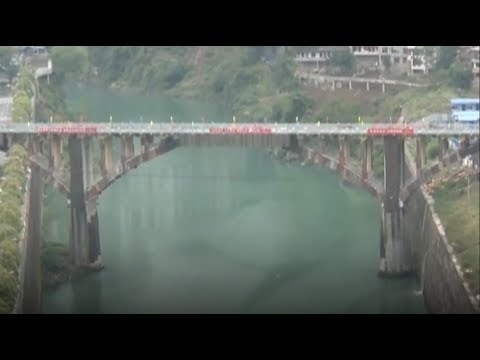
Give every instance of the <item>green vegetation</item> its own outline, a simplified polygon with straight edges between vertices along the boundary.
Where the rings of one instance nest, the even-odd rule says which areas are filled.
[[[13,90],[13,101],[12,116],[14,122],[26,122],[31,121],[33,111],[31,99],[33,95],[35,83],[33,70],[30,66],[25,66],[20,69],[15,87]]]
[[[87,47],[77,46],[56,46],[51,49],[52,62],[54,63],[54,73],[61,79],[81,80],[84,79],[88,72],[89,66],[89,56]]]
[[[439,56],[436,64],[436,68],[439,70],[446,70],[450,68],[450,67],[454,62],[457,55],[458,46],[440,46],[439,52]]]
[[[329,67],[333,68],[333,74],[343,75],[350,76],[354,74],[355,68],[355,59],[353,54],[349,50],[345,49],[346,50],[337,51],[333,52],[331,57],[328,61]]]
[[[0,46],[0,73],[5,73],[8,77],[10,85],[14,77],[17,73],[19,69],[17,65],[13,64],[11,60],[14,52],[12,48],[8,46]]]
[[[0,313],[11,313],[16,299],[18,282],[18,269],[20,261],[20,256],[18,242],[22,235],[23,225],[21,222],[21,207],[24,190],[24,185],[26,180],[27,158],[27,151],[21,146],[15,143],[7,153],[3,170],[3,177],[0,183],[0,187],[1,191],[0,196]]]
[[[435,200],[435,208],[440,217],[448,238],[458,258],[470,287],[474,294],[479,294],[479,276],[480,272],[479,265],[479,249],[480,237],[478,223],[479,225],[479,183],[473,178],[470,179],[470,194],[467,190],[468,183],[466,178],[456,182],[449,181],[434,189],[433,196]]]
[[[455,63],[450,66],[448,73],[449,78],[449,82],[452,87],[467,90],[471,88],[471,84],[473,79],[473,73],[469,70],[465,69],[460,63]]]

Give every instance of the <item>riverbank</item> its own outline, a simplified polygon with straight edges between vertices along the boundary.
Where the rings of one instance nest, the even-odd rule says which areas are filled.
[[[471,290],[477,301],[480,301],[479,277],[480,269],[479,259],[480,231],[478,225],[480,221],[479,214],[479,184],[476,176],[470,176],[470,181],[465,178],[459,180],[451,179],[442,184],[439,184],[432,189],[432,196],[435,201],[436,210],[441,220],[450,243],[462,269],[466,280]]]

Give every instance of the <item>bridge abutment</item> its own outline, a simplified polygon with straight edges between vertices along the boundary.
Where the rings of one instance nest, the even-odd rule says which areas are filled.
[[[380,239],[380,259],[379,276],[397,276],[410,275],[413,271],[413,263],[408,245],[404,237],[404,226],[403,203],[401,203],[399,196],[404,183],[405,174],[404,139],[399,137],[387,136],[384,139],[384,151],[385,155],[384,172],[385,182],[384,197],[382,205],[382,209]]]

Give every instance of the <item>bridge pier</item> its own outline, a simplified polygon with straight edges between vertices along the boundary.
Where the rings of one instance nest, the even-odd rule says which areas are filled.
[[[349,90],[352,90],[352,82],[350,79],[349,84]]]
[[[383,81],[382,86],[382,93],[385,93],[385,84]]]
[[[366,83],[367,87],[367,91],[370,91],[370,88],[368,80]]]
[[[93,146],[91,137],[85,137],[81,140],[82,142],[82,157],[83,173],[85,190],[89,188],[94,182],[93,163]]]
[[[93,264],[98,265],[100,254],[98,224],[98,216],[96,212],[96,202],[89,201],[86,205],[85,196],[85,188],[84,184],[92,184],[93,182],[88,173],[88,169],[92,169],[90,140],[81,139],[74,135],[69,137],[70,171],[70,182],[71,214],[70,229],[69,248],[70,262],[75,266],[85,267]]]
[[[344,137],[342,136],[340,136],[338,137],[339,141],[339,150],[338,161],[337,170],[339,173],[343,173],[345,167],[346,161],[346,148],[345,144],[346,142]]]
[[[61,169],[62,159],[62,148],[61,137],[57,135],[53,135],[50,141],[51,145],[51,159],[52,163],[53,171],[58,171]]]
[[[121,160],[122,166],[126,167],[126,162],[134,156],[134,151],[133,136],[131,135],[122,135],[121,138]]]
[[[438,138],[438,158],[440,166],[446,166],[445,160],[449,161],[448,160],[445,156],[447,154],[448,150],[448,140],[446,137],[440,136]]]
[[[101,174],[104,178],[113,168],[113,153],[112,136],[107,136],[100,140],[100,154],[101,156],[100,163]]]
[[[7,152],[12,144],[12,136],[9,134],[0,134],[0,150],[6,152]]]
[[[407,243],[404,238],[403,203],[400,202],[400,190],[404,187],[405,169],[404,146],[404,139],[399,137],[384,136],[384,149],[385,163],[384,161],[385,182],[384,197],[382,205],[382,209],[380,239],[380,257],[379,276],[401,276],[411,274],[413,267],[413,263]]]
[[[416,176],[420,178],[422,171],[425,167],[427,163],[427,155],[426,151],[428,140],[429,139],[425,136],[420,136],[416,138]]]
[[[41,151],[41,141],[39,137],[35,135],[29,135],[28,138],[28,152],[29,154],[33,154],[40,153]]]
[[[362,178],[364,181],[368,180],[368,179],[372,172],[373,171],[372,160],[373,139],[369,137],[368,137],[364,139],[364,143],[362,161]]]

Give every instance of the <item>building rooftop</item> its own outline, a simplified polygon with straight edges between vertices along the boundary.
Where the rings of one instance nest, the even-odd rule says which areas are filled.
[[[451,99],[451,105],[461,105],[466,104],[464,105],[471,104],[479,104],[480,100],[479,98],[455,98]]]

